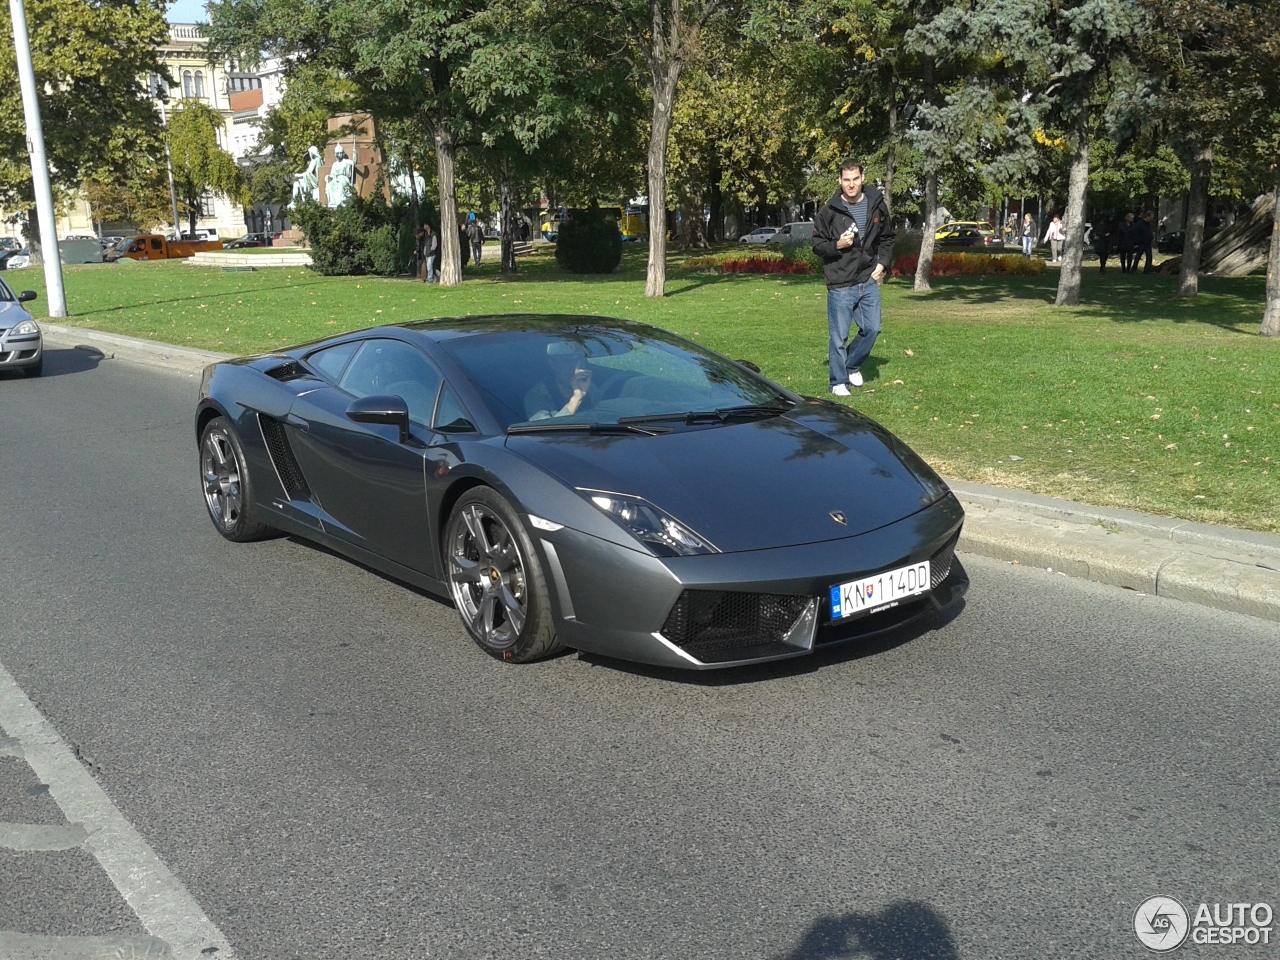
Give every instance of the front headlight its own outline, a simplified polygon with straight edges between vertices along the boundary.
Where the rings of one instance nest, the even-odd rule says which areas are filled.
[[[11,331],[11,335],[24,336],[38,334],[40,329],[34,320],[24,320],[16,325]]]
[[[600,491],[580,489],[580,493],[587,497],[597,508],[611,517],[659,556],[692,556],[719,552],[714,546],[655,506],[641,498]]]

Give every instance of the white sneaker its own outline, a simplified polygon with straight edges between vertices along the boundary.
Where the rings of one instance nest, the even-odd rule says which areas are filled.
[[[847,386],[843,384],[836,384],[831,389],[831,393],[836,396],[847,397],[851,395]]]
[[[856,387],[860,387],[864,385],[864,380],[860,371],[854,371],[849,374],[848,379],[850,384]]]

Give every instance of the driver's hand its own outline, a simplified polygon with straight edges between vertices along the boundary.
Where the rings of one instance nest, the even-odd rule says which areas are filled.
[[[575,392],[579,392],[585,395],[589,389],[591,382],[591,371],[581,367],[576,367],[571,383],[572,388]]]

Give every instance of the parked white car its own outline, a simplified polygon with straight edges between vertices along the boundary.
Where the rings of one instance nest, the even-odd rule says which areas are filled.
[[[789,222],[765,241],[771,243],[787,243],[806,244],[811,243],[814,224],[810,221]]]
[[[775,227],[760,227],[745,235],[740,238],[740,242],[747,243],[766,243],[773,235],[777,233],[779,228]]]
[[[0,280],[0,372],[20,369],[27,377],[39,377],[43,371],[42,335],[39,326],[22,304],[36,299],[37,295],[35,291],[24,291],[17,296],[4,280]]]

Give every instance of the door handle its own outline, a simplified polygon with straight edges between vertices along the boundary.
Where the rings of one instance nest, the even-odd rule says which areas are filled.
[[[285,418],[285,422],[292,427],[296,428],[301,432],[309,432],[309,422],[289,412]]]

